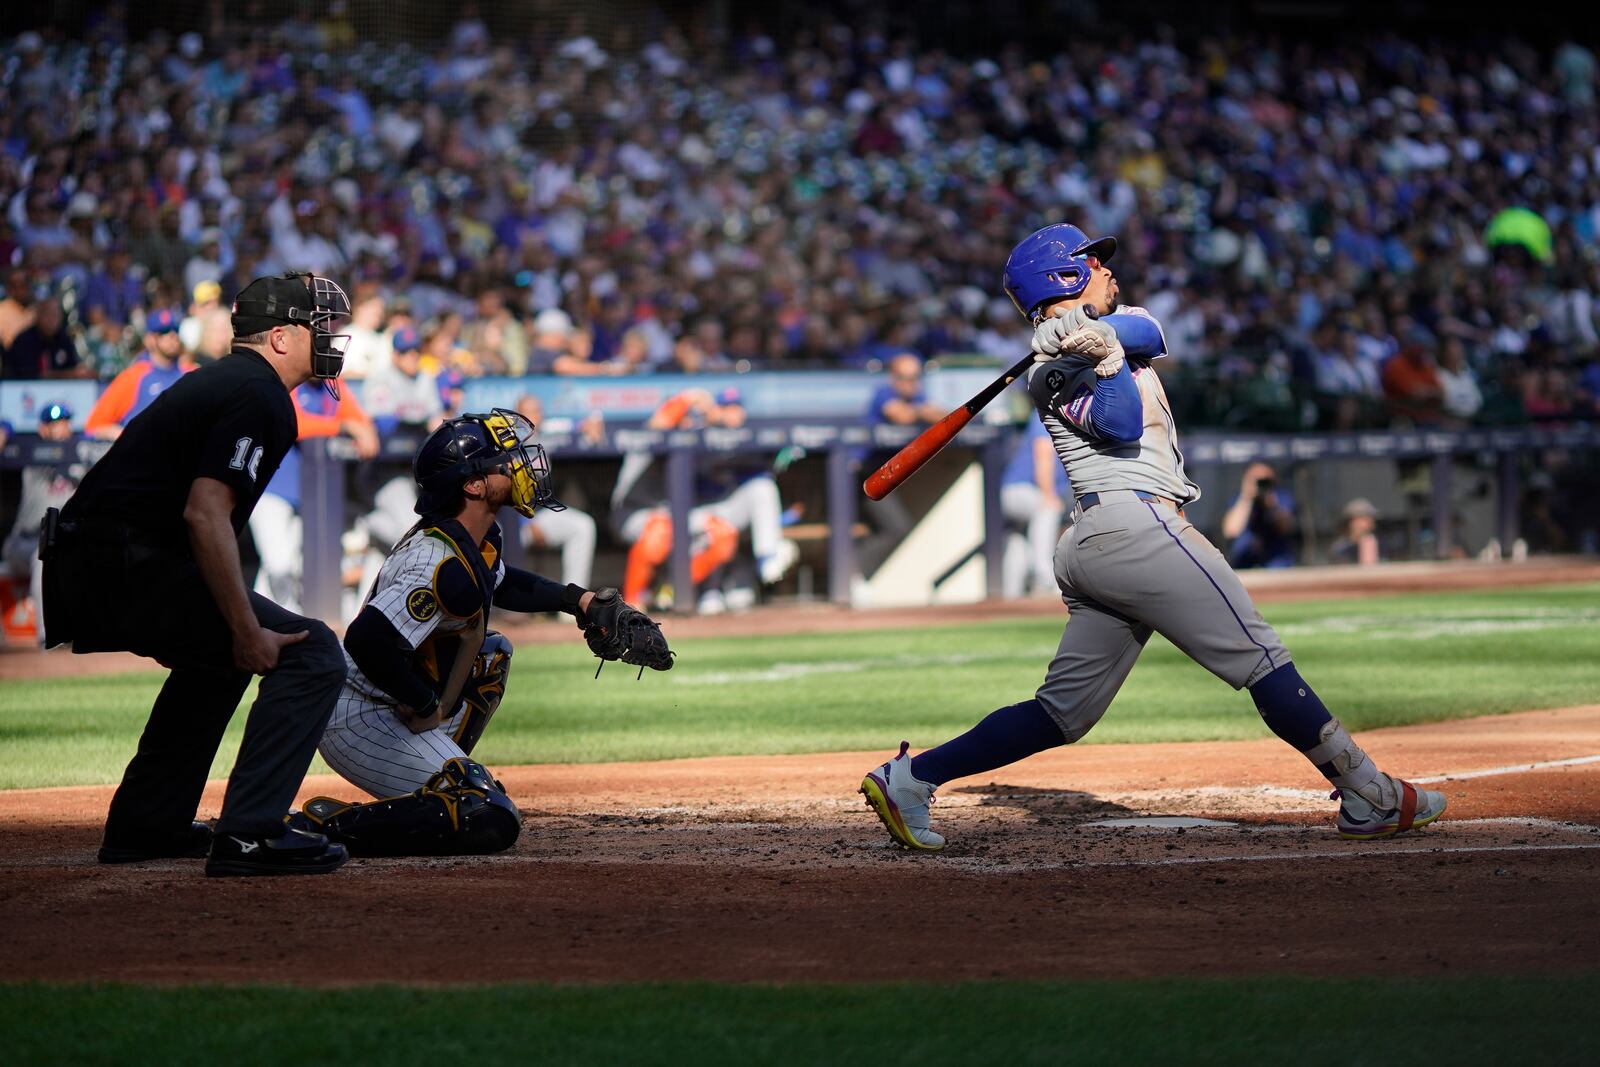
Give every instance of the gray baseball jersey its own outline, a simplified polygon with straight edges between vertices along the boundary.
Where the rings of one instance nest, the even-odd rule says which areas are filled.
[[[1149,360],[1166,354],[1158,323],[1140,308],[1101,319],[1116,330],[1127,354],[1127,365],[1116,376],[1068,386],[1069,395],[1049,396],[1039,410],[1078,497],[1075,520],[1056,546],[1054,575],[1071,614],[1059,648],[1036,695],[1071,743],[1084,735],[1103,715],[1152,633],[1159,632],[1190,657],[1235,688],[1244,688],[1291,660],[1274,630],[1266,623],[1220,552],[1181,513],[1182,506],[1199,498],[1200,490],[1186,475],[1170,406]],[[1038,364],[1032,373],[1046,373],[1051,364]],[[1177,501],[1177,510],[1152,498]]]
[[[1040,409],[1040,416],[1077,495],[1120,489],[1148,491],[1186,505],[1200,498],[1201,489],[1187,477],[1170,406],[1159,378],[1147,361],[1166,355],[1165,342],[1158,322],[1142,308],[1127,307],[1104,319],[1117,331],[1127,353],[1130,377],[1137,391],[1143,430],[1135,444],[1107,437],[1094,425],[1096,390],[1083,389],[1057,409]],[[1029,377],[1044,372],[1045,364],[1034,364]]]

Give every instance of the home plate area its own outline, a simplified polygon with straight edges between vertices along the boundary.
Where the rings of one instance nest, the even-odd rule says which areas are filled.
[[[524,862],[655,862],[715,866],[844,868],[893,862],[924,863],[974,874],[1114,866],[1171,866],[1250,862],[1308,862],[1354,856],[1600,850],[1600,828],[1577,822],[1533,816],[1445,817],[1430,827],[1374,842],[1339,839],[1332,823],[1336,808],[1326,793],[1273,786],[1224,787],[1097,793],[992,783],[942,790],[933,809],[934,826],[951,840],[939,855],[909,853],[894,846],[861,799],[792,798],[641,808],[629,813],[527,811],[527,835],[512,856]]]

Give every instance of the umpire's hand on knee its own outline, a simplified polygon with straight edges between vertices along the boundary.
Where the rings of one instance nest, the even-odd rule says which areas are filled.
[[[253,631],[247,630],[234,634],[233,651],[235,665],[254,674],[264,674],[276,668],[281,650],[285,646],[305,640],[309,635],[309,631],[285,634],[257,626]]]

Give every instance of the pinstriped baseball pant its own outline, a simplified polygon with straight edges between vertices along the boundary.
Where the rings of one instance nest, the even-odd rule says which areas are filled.
[[[399,796],[420,788],[451,759],[468,755],[452,738],[468,710],[463,702],[456,714],[433,729],[414,733],[394,715],[391,705],[375,701],[346,687],[341,693],[317,750],[335,772],[376,798]]]

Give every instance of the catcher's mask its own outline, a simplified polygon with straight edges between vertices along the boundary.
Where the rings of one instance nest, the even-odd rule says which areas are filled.
[[[441,424],[422,445],[415,460],[414,475],[420,491],[415,509],[421,516],[454,515],[463,504],[462,484],[470,478],[497,471],[512,480],[511,506],[525,517],[531,517],[539,507],[554,511],[564,510],[564,505],[553,496],[550,464],[544,449],[534,441],[535,428],[527,418],[513,411],[497,408],[486,414],[466,414]]]
[[[278,325],[301,325],[309,329],[312,336],[311,370],[313,379],[323,382],[336,399],[339,394],[335,381],[341,373],[349,335],[332,332],[334,320],[349,318],[352,306],[345,291],[332,280],[307,272],[287,272],[281,276],[256,278],[237,296],[232,311],[234,335],[248,336]]]

